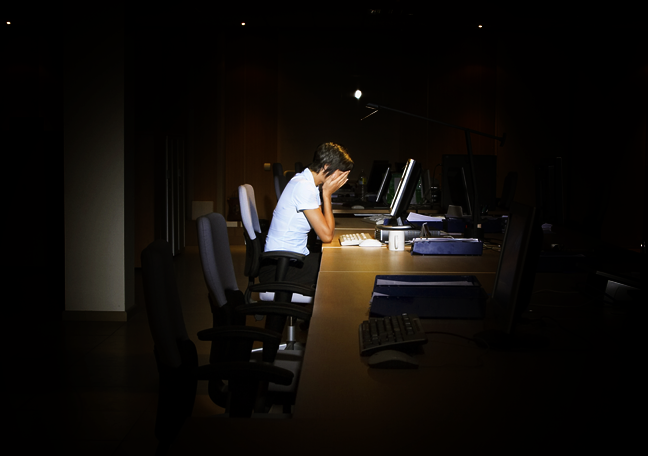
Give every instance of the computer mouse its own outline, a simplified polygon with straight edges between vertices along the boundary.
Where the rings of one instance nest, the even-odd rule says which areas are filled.
[[[364,247],[380,247],[383,245],[379,240],[373,239],[367,239],[361,242],[360,242],[359,246]]]
[[[351,207],[351,209],[360,210],[364,209],[364,206],[359,205],[355,205]]]
[[[375,353],[369,357],[368,364],[372,368],[395,369],[416,369],[419,367],[419,363],[416,359],[409,355],[400,351],[394,350],[384,350]]]

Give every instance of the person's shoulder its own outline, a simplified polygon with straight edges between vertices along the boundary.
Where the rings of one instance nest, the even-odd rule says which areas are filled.
[[[296,186],[300,187],[300,190],[307,189],[314,189],[316,188],[313,182],[304,177],[298,176],[296,176],[291,180],[294,181]]]

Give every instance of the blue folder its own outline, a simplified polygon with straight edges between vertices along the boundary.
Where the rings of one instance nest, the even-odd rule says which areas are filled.
[[[484,314],[484,304],[487,297],[476,276],[412,275],[377,275],[375,280],[370,309],[370,317],[382,317],[405,313],[417,315],[422,318],[482,319]]]

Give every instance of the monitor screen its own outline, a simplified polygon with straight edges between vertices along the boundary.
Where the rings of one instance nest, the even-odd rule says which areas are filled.
[[[389,225],[406,225],[404,218],[419,180],[421,172],[421,165],[411,158],[406,165],[390,207],[390,218]]]
[[[372,166],[369,176],[367,184],[367,193],[374,193],[378,191],[383,180],[384,175],[384,171],[389,168],[389,161],[385,160],[374,160]]]
[[[515,334],[515,325],[528,306],[532,292],[542,241],[542,231],[536,216],[535,208],[515,202],[511,204],[511,209],[502,246],[492,294],[489,304],[491,308],[491,320],[487,323],[494,327],[473,336],[478,343],[482,343],[490,348],[513,350],[536,347],[543,341],[536,337],[525,337]]]
[[[474,208],[474,195],[472,174],[468,155],[443,155],[442,196],[442,205],[446,208],[450,205],[461,206],[464,214],[472,214],[472,210],[479,209],[482,213],[485,206],[491,210],[497,207],[496,184],[497,157],[493,155],[472,155],[475,167],[478,200],[480,208]]]
[[[389,187],[391,172],[390,174],[391,168],[388,166],[383,174],[381,183],[376,196],[376,204],[379,205],[383,204],[385,200]]]

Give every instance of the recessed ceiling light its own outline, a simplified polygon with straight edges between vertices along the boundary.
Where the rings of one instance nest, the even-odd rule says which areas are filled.
[[[9,21],[7,21],[6,24],[8,24],[8,25],[12,23]]]
[[[477,26],[480,28],[482,28],[482,25]]]
[[[245,22],[242,22],[241,25],[244,26],[245,26]]]

